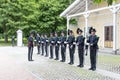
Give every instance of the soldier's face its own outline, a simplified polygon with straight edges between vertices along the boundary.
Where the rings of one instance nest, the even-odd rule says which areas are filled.
[[[57,36],[57,34],[54,35]]]
[[[93,31],[90,33],[93,35],[95,35],[95,32]]]
[[[69,34],[72,35],[72,33]]]
[[[44,36],[47,37],[47,35]]]
[[[50,36],[53,37],[52,33]]]
[[[62,36],[64,36],[64,33],[61,33]]]
[[[81,33],[83,32],[79,32],[79,35],[83,34]]]
[[[39,34],[36,35],[39,36]]]
[[[31,34],[32,37],[35,35]]]

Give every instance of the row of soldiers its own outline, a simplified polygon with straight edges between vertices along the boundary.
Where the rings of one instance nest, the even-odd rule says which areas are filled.
[[[90,31],[90,36],[86,39],[85,38],[82,34],[83,32],[82,30],[78,28],[77,31],[78,36],[75,40],[75,37],[72,30],[70,30],[68,31],[69,35],[67,39],[65,35],[65,34],[62,30],[61,33],[61,37],[58,37],[58,35],[56,31],[53,35],[53,33],[50,33],[50,38],[48,38],[46,34],[40,36],[38,33],[35,40],[37,44],[38,54],[40,54],[40,49],[42,49],[42,51],[41,55],[44,55],[44,51],[46,52],[45,56],[48,57],[48,46],[50,46],[50,59],[53,59],[53,54],[55,51],[55,58],[56,56],[55,60],[59,60],[59,48],[61,48],[61,62],[65,62],[66,60],[66,47],[68,43],[69,47],[69,51],[70,61],[71,62],[67,63],[71,65],[74,64],[74,58],[75,48],[76,44],[78,47],[78,51],[79,63],[78,67],[84,67],[84,59],[85,47],[87,51],[88,50],[88,46],[90,46],[90,59],[91,67],[88,69],[91,70],[95,71],[96,69],[96,58],[98,47],[98,43],[99,37],[97,37],[96,33],[95,35],[96,31],[93,27]],[[30,61],[34,61],[32,60],[33,48],[33,44],[34,40],[33,37],[34,35],[35,34],[31,33],[29,38],[28,39],[28,60]],[[85,39],[87,44],[88,43],[90,43],[85,46]]]

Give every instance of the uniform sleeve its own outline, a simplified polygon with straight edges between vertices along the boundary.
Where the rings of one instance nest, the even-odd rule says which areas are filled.
[[[88,37],[87,43],[90,43],[90,37]]]
[[[73,42],[75,42],[75,37],[73,37]]]
[[[68,38],[64,37],[64,41],[66,41],[66,39]]]
[[[95,40],[93,44],[93,45],[97,45],[98,41],[99,41],[99,37],[95,36]]]
[[[75,42],[78,43],[78,37],[77,37]]]
[[[85,39],[82,35],[81,40],[79,44],[85,43],[84,42]]]
[[[28,39],[29,42],[32,42],[33,40],[30,36]]]

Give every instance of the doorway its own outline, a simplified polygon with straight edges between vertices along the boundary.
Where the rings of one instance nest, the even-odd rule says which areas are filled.
[[[113,46],[113,26],[105,26],[104,30],[105,38],[105,45],[103,45],[107,48],[112,48]]]

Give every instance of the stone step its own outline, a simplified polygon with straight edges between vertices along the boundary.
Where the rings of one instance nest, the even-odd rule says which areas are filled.
[[[120,49],[117,50],[115,54],[115,51],[114,52],[112,48],[102,48],[101,50],[100,48],[98,52],[108,54],[113,54],[114,56],[114,54],[120,55]]]

